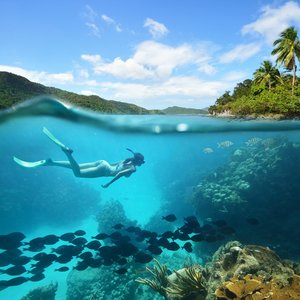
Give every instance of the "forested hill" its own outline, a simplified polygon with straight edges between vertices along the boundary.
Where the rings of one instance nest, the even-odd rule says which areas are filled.
[[[151,111],[133,104],[115,101],[106,100],[96,95],[88,96],[81,95],[56,88],[44,86],[44,85],[32,82],[21,76],[6,72],[0,72],[0,109],[5,109],[25,100],[42,95],[50,95],[63,101],[65,101],[77,106],[96,111],[113,114],[142,114],[159,113],[159,111]]]
[[[208,114],[208,110],[204,109],[184,108],[186,107],[184,107],[173,106],[162,110],[163,113],[166,114],[170,115],[179,114],[199,114]]]

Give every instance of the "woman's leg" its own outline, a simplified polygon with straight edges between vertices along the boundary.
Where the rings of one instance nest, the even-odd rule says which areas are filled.
[[[74,151],[67,149],[69,148],[61,148],[63,152],[64,152],[68,159],[69,163],[69,168],[71,168],[73,172],[76,177],[81,177],[81,170],[80,166],[76,161],[72,155],[72,152]],[[68,164],[65,164],[66,167],[68,167]]]
[[[53,161],[52,159],[48,159],[44,161],[46,162],[41,166],[55,166],[62,167],[66,168],[73,169],[72,165],[71,165],[70,161]],[[99,163],[97,162],[89,162],[91,163],[78,164],[79,168],[81,172],[81,176],[84,173],[83,170],[87,172],[90,171],[94,171],[99,165]],[[77,164],[77,163],[72,156],[74,162]]]
[[[106,176],[108,163],[102,160],[103,164],[99,164],[100,161],[93,162],[81,164],[79,165],[76,161],[72,155],[72,151],[69,151],[65,149],[62,149],[63,151],[66,155],[69,161],[69,164],[65,162],[55,162],[61,166],[64,166],[68,168],[71,168],[75,176],[78,177],[92,178]]]
[[[72,169],[73,172],[76,177],[81,177],[81,170],[79,165],[72,156],[73,150],[69,148],[59,141],[48,129],[44,127],[43,131],[55,144],[59,146],[66,155],[68,159],[68,161],[53,161],[50,159],[48,163],[45,165],[52,166],[58,166]]]
[[[67,168],[72,169],[71,165],[69,161],[54,161],[51,159],[47,159],[45,163],[44,162],[43,166],[55,166]]]
[[[44,166],[55,166],[67,168],[72,169],[73,172],[76,177],[80,177],[81,173],[80,165],[76,162],[72,155],[72,151],[67,150],[62,148],[63,151],[66,155],[68,159],[68,161],[54,161],[51,159],[47,159],[43,165]]]
[[[44,166],[56,166],[71,169],[76,177],[96,177],[93,174],[97,173],[97,176],[101,176],[99,172],[99,161],[86,163],[82,164],[78,164],[75,160],[70,152],[68,151],[63,150],[67,157],[68,157],[68,161],[54,161],[51,159],[47,159],[43,165]]]

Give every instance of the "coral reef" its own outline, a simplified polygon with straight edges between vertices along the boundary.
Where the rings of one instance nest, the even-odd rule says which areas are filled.
[[[170,299],[174,300],[183,299],[195,299],[200,300],[205,298],[207,294],[207,289],[205,285],[205,280],[203,280],[202,269],[200,265],[194,265],[186,266],[178,271],[174,271],[171,275],[168,275],[168,269],[166,265],[162,265],[155,259],[156,266],[153,267],[153,269],[146,267],[146,270],[152,275],[152,279],[142,278],[135,279],[137,282],[148,286],[153,290],[159,293],[165,299]]]
[[[127,266],[128,271],[126,274],[122,275],[117,274],[113,271],[114,267],[108,267],[102,266],[95,269],[89,268],[83,271],[78,271],[74,270],[69,273],[67,280],[67,300],[97,300],[101,299],[110,300],[157,300],[161,299],[161,295],[157,293],[157,295],[153,295],[150,289],[144,288],[144,285],[138,285],[135,281],[137,274],[141,274],[145,272],[143,267],[139,264],[136,264],[130,261]],[[179,267],[180,262],[184,261],[184,257],[177,254],[170,256],[163,254],[159,257],[162,262],[168,262],[171,267],[175,269]]]
[[[222,209],[224,205],[229,211],[233,207],[242,203],[248,202],[252,191],[252,187],[259,183],[261,180],[265,181],[274,172],[279,172],[283,171],[280,167],[283,160],[287,161],[291,159],[285,156],[285,151],[295,151],[294,145],[283,138],[268,139],[258,140],[255,144],[251,144],[247,147],[235,150],[232,154],[231,158],[228,163],[216,170],[197,186],[195,197],[195,202],[200,205],[205,201],[209,202],[218,209]]]
[[[93,299],[120,300],[130,299],[133,300],[139,298],[135,298],[135,294],[136,284],[134,280],[136,278],[132,267],[128,267],[128,272],[124,275],[119,275],[113,272],[112,268],[103,266],[96,269],[89,268],[84,271],[78,271],[74,270],[69,273],[67,280],[68,289],[67,290],[67,300],[89,300]]]
[[[152,275],[153,279],[146,279],[138,278],[138,282],[149,286],[154,290],[159,292],[165,299],[176,300],[180,299],[185,300],[250,300],[260,300],[269,299],[278,300],[289,299],[300,300],[300,286],[299,265],[288,261],[281,260],[277,254],[268,248],[254,245],[243,245],[235,240],[219,248],[212,258],[211,262],[207,263],[204,267],[197,265],[193,265],[173,272],[170,276],[166,274],[167,267],[159,264],[152,270],[148,269]]]
[[[215,294],[217,299],[224,300],[244,299],[247,300],[265,300],[269,299],[272,300],[295,299],[295,300],[300,299],[300,276],[294,275],[289,278],[289,282],[285,284],[275,279],[271,279],[270,281],[266,281],[263,277],[259,276],[246,275],[246,276],[242,278],[234,277],[229,281],[223,283],[223,285],[216,290]]]
[[[255,295],[259,292],[260,292],[263,286],[263,279],[260,277],[255,277],[251,275],[247,275],[241,279],[234,277],[229,281],[228,282],[224,282],[222,287],[219,287],[215,292],[217,299],[239,299],[251,297],[251,295]]]
[[[99,211],[100,212],[96,214],[96,218],[98,223],[98,231],[100,232],[104,231],[107,233],[111,233],[116,230],[112,228],[114,227],[113,226],[119,223],[120,223],[125,226],[137,226],[136,222],[134,222],[128,219],[125,213],[125,211],[120,201],[112,199],[109,201],[107,201],[101,204]]]
[[[159,263],[158,260],[154,259],[155,262],[157,266],[155,266],[151,269],[147,267],[146,268],[147,271],[150,272],[153,277],[153,279],[146,279],[140,278],[136,279],[136,282],[146,285],[153,289],[155,291],[156,291],[162,296],[166,299],[167,299],[167,294],[166,289],[169,283],[168,278],[168,270],[166,266]]]
[[[74,272],[68,279],[68,283],[67,300],[141,300],[139,299],[148,300],[160,300],[161,298],[160,294],[155,295],[149,290],[139,287],[135,281],[136,277],[136,273],[142,272],[141,268],[137,269],[129,268],[127,274],[121,276],[112,272],[111,268],[102,267],[96,270],[89,269],[82,272]]]
[[[167,294],[169,299],[175,299],[173,300],[182,299],[191,299],[202,300],[206,299],[207,291],[206,281],[203,277],[201,265],[192,265],[176,271],[167,278],[169,283],[166,289]]]
[[[300,193],[300,167],[300,148],[294,143],[284,138],[278,137],[263,139],[250,139],[245,146],[234,150],[228,160],[224,162],[222,166],[212,170],[195,188],[193,197],[191,201],[199,218],[225,219],[233,227],[237,229],[235,239],[248,244],[261,244],[268,245],[283,257],[300,260],[300,221],[299,217],[300,203],[296,198]],[[206,251],[210,254],[220,245],[216,243],[214,247],[205,245],[201,246],[202,253]],[[249,217],[254,217],[259,220],[259,224],[255,228],[245,221]],[[281,221],[284,220],[284,227]]]
[[[58,285],[57,283],[52,283],[48,285],[36,288],[30,291],[28,294],[21,298],[21,300],[55,300],[55,297]]]
[[[265,280],[275,279],[282,283],[287,283],[292,276],[296,274],[295,267],[288,262],[280,259],[278,255],[268,248],[254,245],[248,245],[244,246],[240,243],[235,241],[233,242],[229,242],[225,245],[219,248],[219,250],[214,254],[211,262],[207,263],[206,268],[207,271],[210,275],[208,280],[209,292],[210,295],[214,294],[214,291],[224,283],[232,278],[237,278],[244,277],[250,274],[254,276],[263,278]],[[213,297],[207,299],[214,299]]]

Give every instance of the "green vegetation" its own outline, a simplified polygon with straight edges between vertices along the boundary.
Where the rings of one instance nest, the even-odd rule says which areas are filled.
[[[280,34],[280,38],[273,43],[274,49],[271,54],[276,56],[276,66],[273,66],[272,62],[268,61],[263,61],[260,67],[253,74],[254,79],[248,79],[238,84],[234,89],[232,95],[228,90],[220,97],[216,101],[214,105],[209,107],[209,113],[216,115],[223,113],[228,113],[237,116],[272,116],[276,115],[287,118],[300,117],[300,78],[296,76],[297,63],[300,59],[300,42],[297,31],[293,26],[285,30]],[[284,67],[284,72],[280,73],[278,66]],[[286,73],[292,71],[292,75]]]
[[[285,30],[280,34],[280,38],[274,41],[273,45],[276,46],[272,52],[272,55],[277,55],[276,63],[279,63],[285,66],[286,69],[293,72],[292,89],[292,93],[293,95],[296,76],[296,57],[300,60],[300,43],[297,31],[294,27],[290,27]]]
[[[49,95],[71,104],[91,110],[105,113],[116,114],[143,114],[158,113],[155,111],[150,111],[144,108],[131,104],[115,101],[109,101],[95,95],[89,96],[80,95],[52,87],[48,87],[37,83],[34,83],[23,77],[7,72],[0,72],[0,109],[6,109],[16,104],[24,101],[24,100],[43,95]]]
[[[282,83],[283,82],[279,71],[272,63],[271,61],[263,61],[261,67],[255,71],[254,76],[254,80],[256,84],[267,86],[269,90],[278,83]]]
[[[204,109],[199,109],[187,108],[175,106],[171,107],[169,107],[165,109],[162,110],[163,113],[168,115],[183,114],[189,115],[190,114],[194,114],[192,115],[199,114],[208,114],[208,111]]]

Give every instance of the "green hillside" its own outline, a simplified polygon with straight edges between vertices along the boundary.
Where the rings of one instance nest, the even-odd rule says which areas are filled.
[[[202,109],[187,108],[175,106],[171,107],[164,109],[161,111],[165,114],[171,115],[176,114],[208,114],[208,110]]]
[[[21,76],[6,72],[0,72],[0,109],[6,109],[18,103],[31,98],[42,95],[49,95],[77,106],[96,111],[113,114],[142,114],[157,113],[138,106],[136,105],[122,102],[106,100],[96,95],[88,96],[81,95],[52,87],[48,87],[37,83],[32,82]]]
[[[45,95],[52,96],[64,102],[67,102],[73,105],[94,111],[111,114],[208,114],[207,110],[203,109],[184,108],[175,106],[160,110],[149,110],[133,104],[111,100],[107,100],[95,95],[88,96],[82,95],[56,88],[44,86],[44,85],[32,82],[25,78],[9,72],[0,72],[0,110],[9,108],[14,105],[37,96]]]

